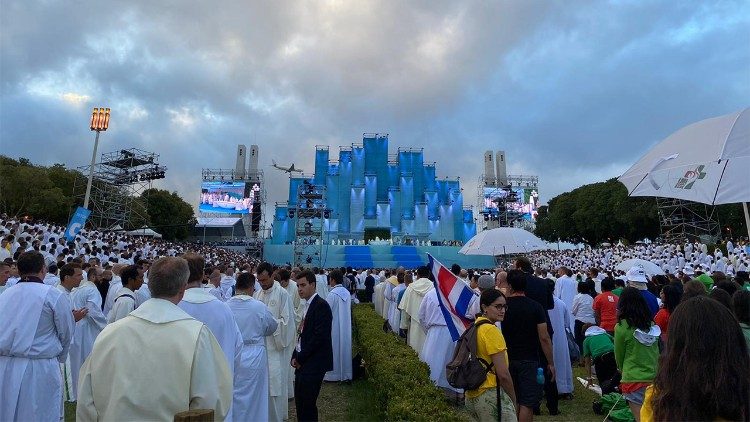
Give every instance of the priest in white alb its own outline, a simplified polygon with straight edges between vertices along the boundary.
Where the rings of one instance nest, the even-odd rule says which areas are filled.
[[[399,307],[403,312],[401,318],[401,329],[408,330],[407,335],[407,342],[417,354],[421,353],[426,336],[426,332],[420,324],[419,309],[424,296],[434,288],[432,281],[428,279],[430,271],[427,266],[422,266],[417,269],[417,280],[411,283],[406,289],[402,297]]]
[[[288,349],[295,347],[292,343],[295,331],[291,302],[289,295],[281,285],[272,278],[273,268],[269,263],[263,262],[256,269],[257,273],[256,277],[262,289],[255,292],[254,297],[264,303],[272,314],[278,325],[273,335],[265,338],[266,348],[268,356],[270,385],[269,392],[269,422],[279,422],[288,418],[288,379],[286,375],[286,369],[289,364],[287,357],[289,353]]]
[[[106,325],[107,321],[102,311],[102,296],[94,282],[99,274],[99,269],[95,267],[89,267],[87,274],[87,280],[81,282],[78,288],[71,293],[71,299],[72,309],[78,309],[87,308],[88,312],[84,318],[77,322],[72,343],[70,349],[70,363],[72,375],[73,387],[71,398],[76,401],[79,372],[82,365],[91,352],[95,339]]]
[[[302,319],[302,315],[304,311],[304,304],[299,295],[296,281],[291,279],[291,272],[285,268],[278,269],[279,284],[288,292],[290,299],[290,303],[294,317],[294,327],[299,327]],[[294,399],[294,368],[289,365],[287,366],[288,380],[288,395],[289,399]],[[298,339],[297,336],[297,329],[293,330],[294,337],[292,341],[292,345],[296,345]],[[293,349],[293,347],[288,347],[288,359],[291,360]]]
[[[182,256],[188,263],[190,274],[184,295],[178,306],[189,315],[207,325],[221,347],[226,358],[230,373],[234,380],[235,374],[235,369],[240,363],[243,342],[241,333],[235,321],[234,316],[227,305],[212,294],[206,291],[201,286],[205,264],[205,259],[199,254],[189,253]],[[232,420],[232,409],[230,409],[226,420]]]
[[[267,356],[264,337],[271,336],[277,328],[277,323],[265,304],[252,297],[254,292],[255,278],[251,273],[239,273],[236,282],[235,295],[226,302],[234,316],[242,335],[243,341],[242,354],[239,364],[235,370],[235,378],[233,408],[233,418],[238,421],[268,421],[269,377]]]
[[[455,344],[448,329],[444,316],[439,306],[437,295],[437,291],[434,289],[427,293],[423,299],[418,313],[420,324],[427,333],[424,344],[419,354],[420,360],[428,364],[430,368],[430,378],[437,386],[450,391],[460,393],[463,391],[454,388],[448,383],[446,373],[446,366],[451,359],[455,348]]]
[[[177,306],[183,295],[190,272],[186,260],[176,257],[165,257],[156,261],[150,269],[149,289],[152,297],[127,316],[109,325],[98,337],[91,354],[81,369],[76,417],[79,422],[98,421],[171,421],[177,413],[193,409],[214,409],[214,420],[221,421],[226,419],[232,400],[232,379],[224,353],[207,326],[193,318]]]
[[[333,354],[333,369],[325,374],[324,381],[345,381],[352,380],[353,376],[352,365],[352,332],[351,309],[351,295],[347,289],[343,286],[343,275],[341,271],[334,270],[329,273],[329,286],[333,286],[326,300],[330,307],[333,318],[332,323],[331,337]]]
[[[64,264],[59,272],[61,282],[56,287],[69,301],[71,292],[79,286],[82,280],[82,270],[78,264]],[[63,383],[63,400],[69,402],[75,401],[72,396],[73,384],[69,355],[65,362],[60,364]],[[85,307],[79,310],[72,310],[75,322],[79,321],[89,312]]]
[[[45,273],[44,258],[39,252],[24,252],[19,256],[17,265],[21,278],[17,284],[7,289],[0,297],[0,317],[3,327],[0,332],[0,421],[52,421],[61,419],[63,387],[59,363],[65,363],[74,328],[74,319],[68,299],[61,291],[42,282]]]

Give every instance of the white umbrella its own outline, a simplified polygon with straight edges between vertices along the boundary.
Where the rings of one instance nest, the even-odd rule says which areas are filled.
[[[743,203],[745,208],[745,219],[750,233],[750,221],[746,203],[750,201],[750,107],[737,112],[696,122],[675,132],[654,147],[618,179],[627,187],[630,196],[649,196],[682,199],[712,205],[735,203]]]
[[[614,269],[626,272],[635,266],[641,267],[647,275],[651,276],[656,275],[665,275],[664,271],[657,265],[649,261],[641,259],[636,258],[634,259],[630,259],[620,262]]]
[[[504,227],[480,232],[467,242],[458,252],[465,255],[481,255],[496,256],[509,254],[524,253],[549,248],[545,242],[526,230],[518,228]]]

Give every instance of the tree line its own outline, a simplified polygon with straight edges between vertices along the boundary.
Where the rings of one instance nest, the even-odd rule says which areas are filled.
[[[28,158],[14,159],[0,154],[0,212],[15,217],[27,217],[37,220],[42,220],[61,225],[66,225],[73,211],[84,202],[80,192],[74,192],[77,179],[83,187],[87,177],[75,169],[68,169],[62,164],[54,164],[50,166],[33,165]],[[166,240],[185,240],[196,222],[192,206],[186,202],[175,192],[153,188],[145,191],[135,200],[134,206],[146,212],[140,212],[148,217],[144,220],[134,213],[130,221],[126,222],[124,229],[136,229],[147,225],[163,235]]]
[[[615,178],[606,181],[584,185],[571,191],[559,195],[551,199],[546,206],[539,207],[535,234],[546,241],[562,241],[594,245],[604,242],[616,242],[621,239],[633,242],[647,238],[654,240],[660,235],[660,229],[656,199],[652,197],[629,197],[626,187]],[[740,237],[746,232],[741,203],[716,206],[715,216],[720,224],[722,236]]]

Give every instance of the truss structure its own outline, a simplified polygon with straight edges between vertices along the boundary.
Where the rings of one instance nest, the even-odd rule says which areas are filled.
[[[94,164],[90,203],[91,214],[89,218],[89,224],[98,229],[126,228],[131,226],[131,222],[140,221],[146,223],[148,220],[146,207],[135,202],[146,190],[151,189],[153,180],[164,178],[167,168],[158,163],[159,154],[134,148],[108,153],[103,153],[99,162]],[[82,204],[88,181],[87,176],[91,170],[91,165],[77,168],[84,177],[77,177],[74,184],[74,195]]]
[[[720,226],[715,217],[715,206],[678,199],[656,197],[661,234],[663,241],[671,243],[697,240],[707,243],[713,243],[718,238]]]
[[[265,238],[270,237],[266,222],[265,208],[267,203],[267,190],[265,189],[264,174],[263,170],[257,169],[251,169],[239,172],[233,169],[208,169],[204,168],[202,171],[202,181],[235,181],[248,183],[250,187],[253,200],[252,212],[249,214],[243,214],[242,219],[243,225],[248,236],[252,238]],[[226,217],[226,214],[214,213],[201,213],[201,215],[208,217]],[[258,252],[253,249],[253,253]]]
[[[487,176],[483,174],[478,178],[477,189],[477,204],[478,214],[483,217],[484,223],[479,220],[478,227],[478,231],[492,229],[500,227],[520,227],[528,230],[534,228],[534,223],[523,220],[523,214],[512,209],[509,204],[516,202],[518,199],[512,189],[516,188],[533,189],[537,189],[538,183],[538,176],[520,175],[507,175],[507,184],[499,183],[496,178]],[[485,189],[493,189],[499,193],[493,202],[493,207],[487,208],[485,201]]]
[[[320,267],[322,262],[322,256],[324,225],[325,219],[330,217],[330,210],[326,206],[326,186],[313,184],[306,181],[298,187],[296,208],[289,211],[295,222],[295,238],[293,246],[294,252],[294,265],[310,267],[316,266]]]

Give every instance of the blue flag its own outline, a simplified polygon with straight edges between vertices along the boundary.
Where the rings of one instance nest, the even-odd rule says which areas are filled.
[[[65,232],[65,237],[67,241],[73,241],[75,237],[85,225],[85,223],[91,212],[91,211],[83,207],[79,206],[71,218]]]

